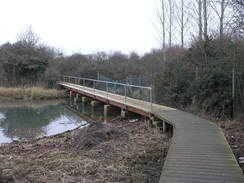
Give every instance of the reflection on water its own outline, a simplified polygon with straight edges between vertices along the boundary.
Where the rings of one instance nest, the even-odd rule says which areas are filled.
[[[72,99],[68,101],[38,101],[26,103],[19,101],[12,102],[8,102],[0,101],[0,143],[8,143],[15,140],[26,138],[39,137],[52,135],[64,132],[65,131],[73,129],[81,125],[84,125],[88,123],[87,121],[108,121],[112,119],[118,115],[118,111],[111,114],[105,119],[103,109],[104,107],[102,103],[95,106],[91,106],[90,102],[84,103],[80,102],[75,104]]]
[[[2,113],[0,113],[0,121],[4,120],[5,118],[6,120],[6,116]]]
[[[96,121],[105,122],[110,121],[110,120],[115,118],[116,116],[120,115],[120,109],[118,108],[113,107],[113,109],[109,114],[108,116],[104,116],[104,103],[99,102],[98,104],[94,106],[90,105],[90,102],[79,102],[77,103],[72,100],[69,100],[69,104],[68,107],[71,108],[77,112],[82,117],[88,121]]]
[[[104,117],[103,115],[104,115],[103,109],[103,105],[92,106],[87,103],[83,103],[81,102],[79,103],[71,103],[71,105],[70,106],[78,112],[85,117],[87,117],[91,119],[92,120],[98,121],[96,120],[102,121]]]
[[[77,127],[77,124],[79,124],[79,119],[74,118],[74,116],[70,116],[62,114],[62,115],[52,121],[49,125],[45,127],[45,131],[44,129],[46,135],[52,135],[60,133],[66,131],[70,129],[73,129]]]
[[[18,139],[25,138],[46,136],[55,134],[59,133],[76,128],[80,125],[87,123],[87,122],[77,115],[65,107],[61,102],[52,103],[54,102],[48,103],[46,101],[44,105],[42,102],[36,102],[38,103],[22,104],[21,103],[10,105],[0,105],[0,143],[7,143]]]

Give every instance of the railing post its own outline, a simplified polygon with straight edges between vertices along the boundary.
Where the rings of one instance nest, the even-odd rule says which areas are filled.
[[[83,86],[85,86],[85,79],[83,77]]]
[[[152,88],[150,88],[150,110],[152,114]]]
[[[106,82],[106,87],[107,97],[107,101],[108,99],[108,82]]]
[[[127,85],[124,85],[124,88],[125,92],[124,90],[125,94],[124,103],[126,104],[127,91]]]
[[[93,80],[93,83],[94,93],[95,95],[95,80]]]

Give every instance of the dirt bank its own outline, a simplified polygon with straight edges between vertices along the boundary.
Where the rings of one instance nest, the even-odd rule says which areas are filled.
[[[82,129],[78,129],[58,135],[37,140],[32,140],[20,142],[16,142],[0,147],[0,183],[11,182],[44,182],[48,183],[59,182],[71,182],[94,183],[136,182],[140,183],[147,182],[153,183],[158,182],[162,167],[169,143],[167,135],[161,134],[156,129],[150,128],[145,122],[137,122],[131,123],[127,121],[118,121],[108,125],[96,125],[89,128]]]

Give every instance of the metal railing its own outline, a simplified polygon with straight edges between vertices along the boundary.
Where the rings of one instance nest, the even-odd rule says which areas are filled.
[[[108,98],[110,94],[114,94],[119,95],[124,97],[124,103],[126,104],[128,99],[130,98],[148,102],[149,106],[148,107],[151,112],[152,110],[152,89],[151,87],[147,87],[134,85],[120,83],[107,81],[91,79],[89,78],[84,78],[69,76],[61,76],[61,81],[78,85],[91,88],[92,89],[94,94],[96,93],[96,90],[100,90],[106,92],[107,98]]]

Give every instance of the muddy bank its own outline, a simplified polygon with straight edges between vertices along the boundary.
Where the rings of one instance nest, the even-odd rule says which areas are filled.
[[[59,182],[80,182],[89,183],[136,182],[140,183],[147,182],[153,183],[158,182],[163,164],[169,144],[169,139],[166,135],[159,133],[156,129],[148,127],[148,124],[144,122],[137,122],[131,123],[127,121],[117,121],[107,125],[101,124],[91,126],[90,128],[78,129],[61,134],[36,140],[31,140],[11,143],[0,147],[0,182],[44,182],[48,183]]]

